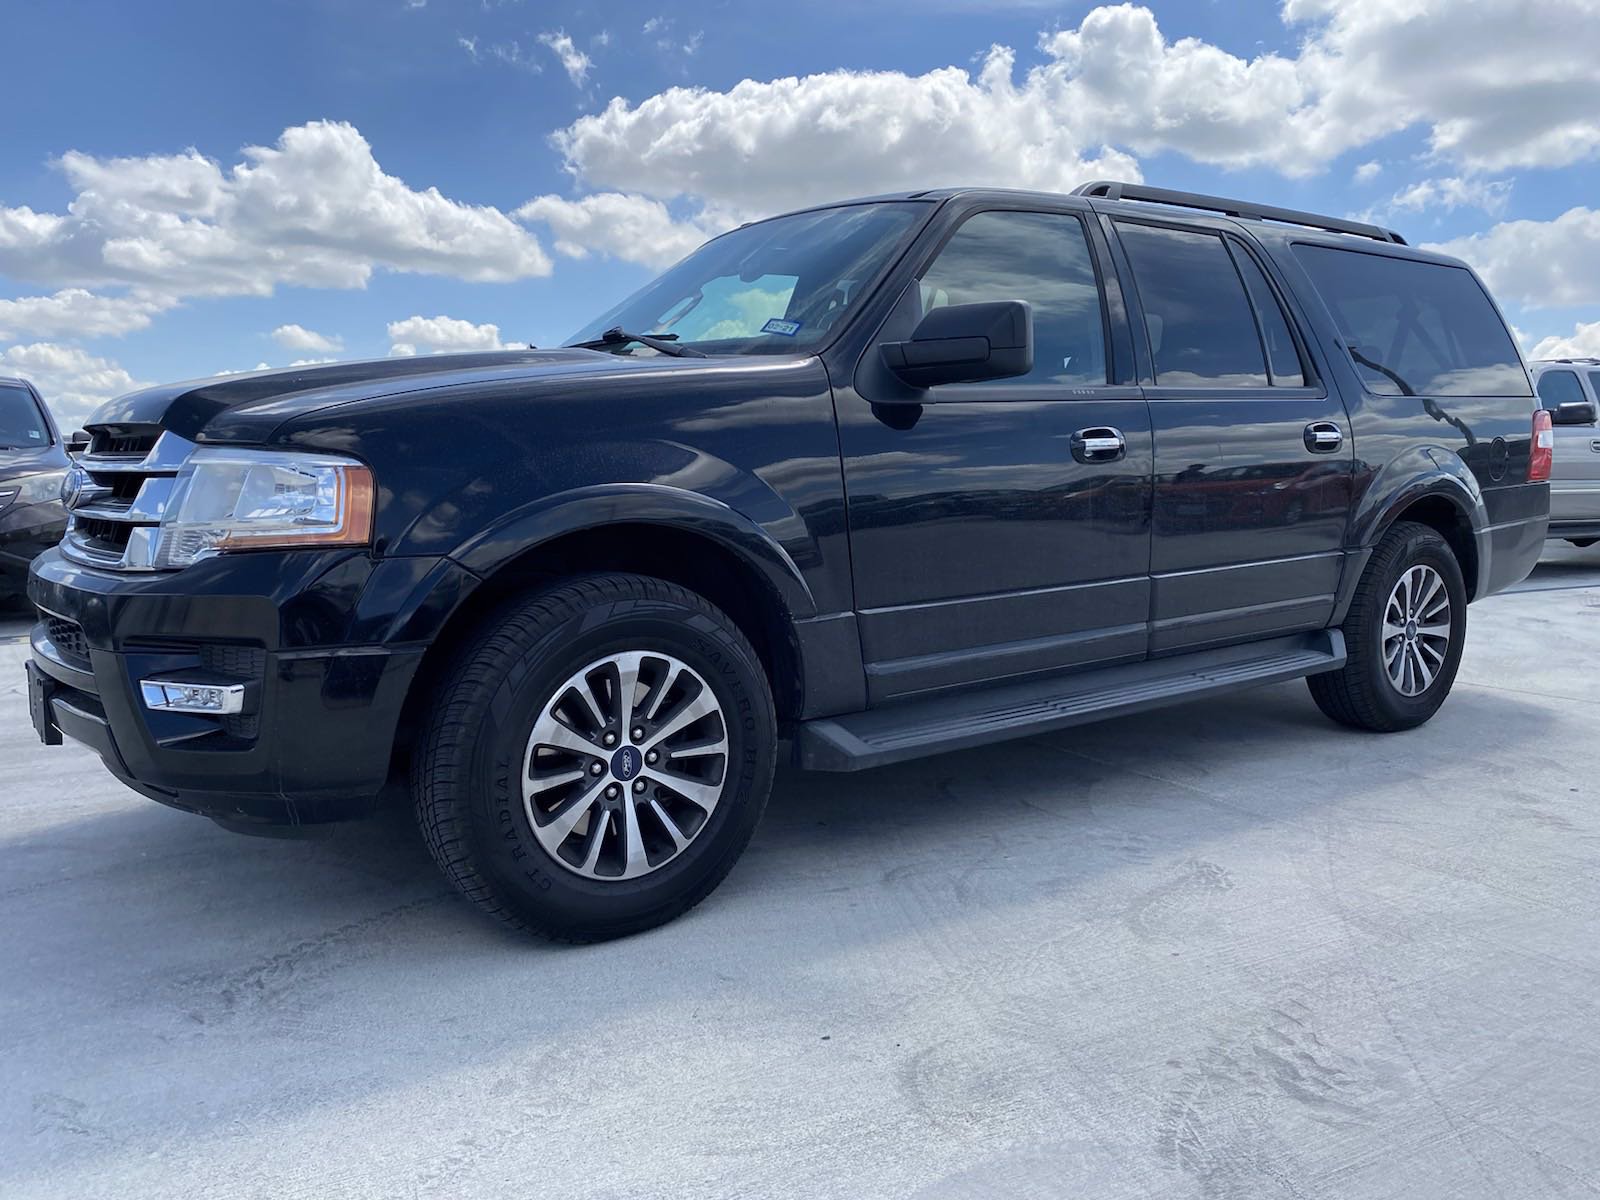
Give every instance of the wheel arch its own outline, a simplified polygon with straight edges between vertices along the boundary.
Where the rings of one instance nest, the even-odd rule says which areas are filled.
[[[1488,517],[1480,484],[1455,452],[1433,447],[1419,447],[1387,466],[1366,492],[1370,500],[1359,507],[1355,517],[1352,545],[1360,550],[1363,568],[1368,554],[1398,521],[1413,521],[1434,529],[1448,542],[1461,567],[1470,602],[1480,594],[1482,582],[1488,578],[1490,546]]]
[[[790,562],[770,540],[765,559],[750,552],[749,532],[724,524],[717,533],[704,521],[675,520],[656,509],[624,515],[613,510],[611,520],[581,524],[573,511],[540,527],[546,536],[508,552],[488,567],[483,553],[473,556],[473,573],[480,581],[454,604],[434,635],[408,691],[396,740],[395,771],[402,770],[414,732],[421,727],[429,703],[457,657],[491,613],[511,599],[562,579],[584,574],[619,571],[662,578],[700,594],[724,612],[750,640],[767,675],[780,722],[799,714],[804,692],[801,652],[795,626],[796,618],[813,614],[809,606],[797,613],[792,606],[797,601],[809,605],[810,595],[796,569],[787,588],[773,576],[775,561]],[[514,540],[506,537],[498,544],[511,549]],[[592,512],[592,504],[578,510]]]

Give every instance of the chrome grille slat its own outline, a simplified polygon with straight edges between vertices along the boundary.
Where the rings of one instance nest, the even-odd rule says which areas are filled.
[[[63,556],[103,570],[153,571],[158,527],[174,488],[179,470],[196,445],[167,431],[142,430],[131,432],[123,426],[111,432],[93,431],[91,450],[76,457],[67,492],[69,523],[62,547]]]

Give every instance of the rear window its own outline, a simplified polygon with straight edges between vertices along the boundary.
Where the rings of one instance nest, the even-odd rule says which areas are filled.
[[[1464,268],[1328,247],[1296,243],[1295,252],[1330,310],[1362,381],[1372,393],[1396,395],[1530,396],[1529,384],[1512,338],[1478,281]]]
[[[38,405],[28,390],[12,385],[0,385],[0,449],[49,446],[51,439]]]

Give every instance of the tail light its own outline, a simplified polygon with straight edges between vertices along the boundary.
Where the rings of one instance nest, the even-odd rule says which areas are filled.
[[[1552,415],[1547,409],[1539,408],[1533,413],[1532,438],[1528,474],[1528,482],[1547,482],[1552,474],[1554,439]]]

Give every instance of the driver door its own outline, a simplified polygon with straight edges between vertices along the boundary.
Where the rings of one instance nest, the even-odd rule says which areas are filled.
[[[1076,212],[990,209],[967,213],[922,267],[864,358],[855,387],[837,392],[858,623],[871,703],[1030,674],[1144,659],[1148,646],[1152,442],[1147,406],[1137,385],[1110,382],[1123,371],[1111,314],[1122,309],[1107,300],[1103,234]],[[999,300],[1024,300],[1033,307],[1035,366],[1025,377],[931,388],[922,404],[874,404],[871,374],[881,342],[903,339],[931,307]]]

